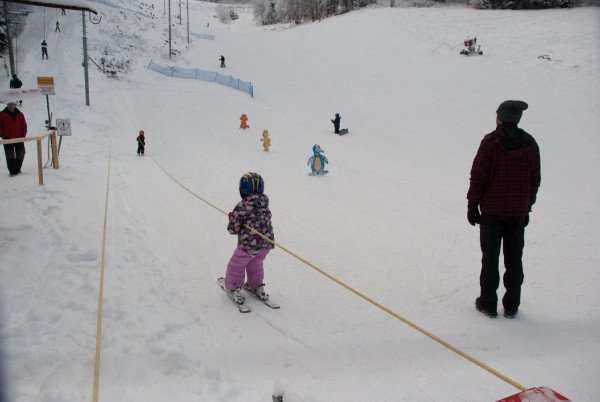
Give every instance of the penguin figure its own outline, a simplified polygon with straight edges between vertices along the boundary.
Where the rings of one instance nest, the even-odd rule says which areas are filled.
[[[309,158],[307,164],[311,166],[311,173],[308,174],[312,176],[319,175],[324,175],[328,173],[328,171],[324,170],[325,164],[329,162],[326,157],[322,155],[324,152],[318,144],[313,145],[313,153],[314,155]]]

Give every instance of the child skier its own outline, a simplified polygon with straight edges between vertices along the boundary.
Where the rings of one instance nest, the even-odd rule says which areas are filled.
[[[140,129],[138,137],[136,138],[138,145],[137,153],[139,157],[144,155],[145,147],[145,140],[144,131]]]
[[[331,121],[334,125],[334,133],[339,134],[341,117],[340,117],[339,113],[336,113],[335,115],[335,119],[332,119]]]
[[[260,175],[250,171],[242,176],[239,183],[239,191],[242,199],[229,214],[229,223],[227,228],[230,233],[238,235],[237,247],[227,266],[225,281],[225,286],[235,303],[243,304],[245,300],[241,290],[242,286],[247,290],[254,293],[263,300],[268,300],[269,296],[265,293],[263,280],[264,276],[263,262],[269,251],[274,245],[250,230],[247,226],[251,227],[269,239],[274,240],[274,236],[271,221],[271,212],[268,206],[269,202],[268,197],[264,193],[264,181]],[[243,282],[247,274],[247,283]]]
[[[17,89],[22,87],[22,81],[18,78],[17,74],[13,74],[9,84],[9,87],[12,89]]]
[[[41,44],[42,52],[42,60],[44,59],[44,55],[46,59],[48,59],[47,44],[45,40],[43,40]]]

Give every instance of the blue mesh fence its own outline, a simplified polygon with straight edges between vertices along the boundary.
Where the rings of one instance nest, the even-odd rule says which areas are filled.
[[[221,75],[220,73],[196,69],[183,68],[174,66],[164,66],[151,61],[150,62],[147,68],[160,73],[171,77],[191,79],[195,79],[204,81],[215,82],[219,84],[227,86],[246,93],[253,97],[253,86],[250,82],[246,82],[229,76]]]
[[[213,35],[208,34],[204,34],[190,33],[192,35],[201,39],[210,40],[215,40],[215,36]]]

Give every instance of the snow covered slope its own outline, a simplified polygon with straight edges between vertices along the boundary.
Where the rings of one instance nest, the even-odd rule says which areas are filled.
[[[35,145],[29,145],[22,175],[10,178],[0,165],[0,254],[1,358],[9,401],[80,401],[92,398],[105,201],[108,188],[106,249],[99,390],[101,401],[269,401],[274,391],[285,391],[285,401],[494,401],[517,390],[344,289],[277,247],[266,259],[267,292],[283,307],[275,311],[249,299],[253,312],[241,316],[217,285],[237,240],[227,233],[225,215],[238,202],[238,177],[249,169],[263,174],[270,199],[276,240],[318,267],[525,386],[549,386],[577,401],[595,401],[600,393],[600,300],[598,268],[600,172],[600,11],[596,8],[536,11],[481,11],[464,8],[368,9],[300,26],[261,27],[254,24],[250,7],[237,6],[238,21],[219,23],[215,3],[190,2],[190,32],[215,35],[214,42],[193,37],[187,45],[186,24],[173,17],[173,59],[168,60],[167,25],[161,1],[114,0],[94,3],[104,15],[99,25],[87,24],[90,57],[112,64],[120,78],[109,78],[90,65],[91,107],[84,106],[80,13],[34,9],[19,40],[18,74],[28,89],[36,86],[36,76],[55,76],[57,94],[49,99],[54,118],[71,118],[74,135],[62,141],[59,170],[45,169],[45,186],[37,186]],[[480,262],[478,231],[466,222],[466,194],[471,163],[482,136],[494,129],[496,107],[505,99],[522,99],[530,104],[520,124],[539,141],[542,160],[542,184],[526,235],[524,288],[518,319],[487,319],[475,310]],[[220,54],[227,58],[227,74],[254,83],[255,97],[213,83],[165,77],[145,68],[149,61],[216,71]],[[45,97],[23,99],[30,136],[44,131]],[[321,144],[329,161],[327,177],[308,177],[312,144]],[[467,58],[458,54],[464,36],[476,35],[485,55]],[[341,137],[332,134],[331,119],[337,111],[351,134]],[[135,139],[140,128],[146,130],[147,156],[137,157]],[[259,140],[265,128],[272,138],[271,150],[265,153]],[[42,62],[39,42],[47,37],[50,59]],[[240,114],[248,114],[250,130],[239,130]],[[62,33],[52,32],[55,20],[60,20]]]

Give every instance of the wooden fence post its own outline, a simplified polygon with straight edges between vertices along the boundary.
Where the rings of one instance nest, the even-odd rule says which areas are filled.
[[[37,151],[38,167],[38,171],[39,185],[43,185],[43,177],[42,156],[42,144],[40,139],[36,140],[37,146]]]
[[[59,155],[57,150],[56,137],[56,131],[53,131],[50,135],[51,146],[52,150],[53,165],[54,169],[58,169],[59,167]]]

